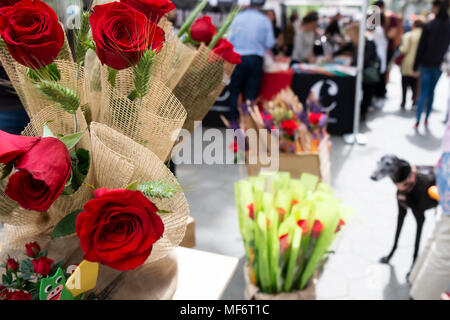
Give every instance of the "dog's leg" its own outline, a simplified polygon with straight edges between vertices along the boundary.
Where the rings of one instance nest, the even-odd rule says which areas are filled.
[[[391,251],[388,256],[381,258],[380,261],[382,263],[389,263],[389,262],[397,248],[398,241],[402,228],[404,221],[404,219],[407,213],[407,209],[401,206],[399,202],[398,201],[398,206],[399,210],[398,217],[397,226],[394,243],[393,247]]]
[[[416,209],[417,210],[413,210],[414,218],[415,216],[417,226],[416,233],[415,247],[414,248],[413,261],[409,272],[407,273],[406,278],[409,282],[409,277],[413,268],[419,252],[421,236],[424,222],[425,220],[424,211],[420,211]]]

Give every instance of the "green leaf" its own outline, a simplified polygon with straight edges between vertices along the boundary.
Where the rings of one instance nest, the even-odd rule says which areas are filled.
[[[30,274],[34,272],[34,268],[32,263],[31,260],[27,259],[25,260],[23,260],[20,265],[20,270],[25,274]]]
[[[0,181],[4,179],[9,176],[13,169],[13,164],[11,163],[7,163],[9,164],[0,164]]]
[[[143,183],[137,186],[137,190],[142,192],[146,197],[152,197],[160,199],[173,197],[176,192],[177,192],[176,188],[172,185],[163,181],[164,180],[155,180],[157,181],[147,182]]]
[[[76,232],[76,220],[78,216],[83,210],[78,210],[71,213],[66,216],[57,224],[52,233],[51,238],[54,239],[58,237],[61,237],[73,234]]]
[[[43,129],[43,137],[51,137],[56,138],[56,137],[51,130],[48,125],[48,123],[50,123],[53,121],[48,121],[48,122],[44,124]]]
[[[171,211],[160,209],[158,211],[159,214],[163,214],[164,215],[165,214],[169,214],[173,212]]]
[[[70,157],[71,155],[71,175],[64,189],[63,194],[68,195],[74,194],[82,185],[88,173],[90,165],[90,158],[89,151],[82,148],[80,148],[75,151],[71,152]]]
[[[133,182],[127,186],[126,185],[125,190],[129,190],[136,191],[138,186],[138,182],[136,181],[134,182]]]
[[[80,99],[75,92],[68,88],[62,86],[55,82],[43,80],[36,84],[37,88],[50,100],[58,104],[60,108],[71,114],[75,114],[80,105]]]
[[[81,139],[85,133],[85,131],[81,132],[80,132],[63,136],[64,137],[59,138],[59,140],[65,144],[68,150],[70,150],[76,146],[76,145]]]

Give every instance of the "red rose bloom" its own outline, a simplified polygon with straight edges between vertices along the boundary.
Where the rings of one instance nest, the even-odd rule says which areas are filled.
[[[284,131],[288,136],[292,136],[294,135],[296,130],[298,130],[298,125],[296,121],[292,120],[285,120],[281,122],[281,126]]]
[[[96,44],[96,52],[101,62],[116,70],[121,70],[136,65],[146,50],[152,50],[158,53],[162,48],[165,40],[164,31],[151,21],[143,14],[123,3],[113,2],[102,5],[95,6],[90,17],[90,21],[93,39]]]
[[[130,6],[147,16],[147,18],[151,20],[157,24],[161,18],[167,13],[177,8],[175,6],[170,0],[121,0],[121,2],[126,4]]]
[[[36,69],[46,66],[53,62],[59,53],[64,43],[64,32],[58,20],[58,17],[51,7],[39,0],[22,0],[12,6],[1,9],[0,18],[0,34],[7,46],[11,55],[16,61],[25,66]]]
[[[19,203],[23,208],[40,212],[44,212],[48,210],[53,203],[61,194],[70,175],[71,169],[71,161],[69,153],[65,145],[58,139],[50,137],[46,138],[34,137],[26,137],[9,134],[0,130],[0,163],[13,163],[14,167],[17,171],[10,177],[5,192],[9,197]]]
[[[18,262],[14,259],[12,258],[8,258],[6,262],[6,270],[9,270],[10,272],[14,272],[18,270],[19,266]]]
[[[32,294],[30,293],[18,290],[16,291],[8,292],[6,296],[6,300],[32,300]]]
[[[212,51],[211,55],[209,56],[208,61],[209,63],[213,63],[219,61],[219,57],[221,57],[226,61],[232,64],[240,64],[241,62],[241,55],[235,52],[234,50],[234,46],[227,40],[223,38],[218,41],[218,42],[216,46]]]
[[[8,289],[6,287],[2,286],[0,286],[0,300],[6,300],[7,298],[8,293]]]
[[[310,113],[308,116],[310,124],[314,125],[318,125],[322,116],[322,114],[320,113]]]
[[[33,265],[35,273],[45,276],[49,274],[50,273],[53,262],[53,260],[45,256],[32,260]]]
[[[0,0],[0,8],[12,6],[16,3],[22,0]]]
[[[26,252],[29,257],[33,258],[40,253],[41,248],[37,242],[30,242],[25,245],[26,249]]]
[[[193,23],[191,27],[190,34],[192,39],[198,42],[203,42],[208,46],[211,41],[216,33],[216,28],[213,24],[210,16],[204,16],[200,18],[199,18]]]
[[[123,190],[110,190],[103,188],[93,192],[96,198],[88,202],[84,207],[84,211],[78,215],[76,223],[76,232],[80,240],[81,247],[85,254],[84,259],[93,262],[98,262],[115,269],[123,271],[135,269],[144,263],[151,254],[153,244],[161,238],[164,232],[164,224],[157,213],[158,208],[139,191]]]

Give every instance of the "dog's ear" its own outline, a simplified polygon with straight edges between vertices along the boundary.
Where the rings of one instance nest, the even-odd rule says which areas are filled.
[[[398,169],[395,175],[395,181],[397,182],[401,182],[407,179],[410,174],[412,170],[412,169],[410,165],[407,161],[400,159],[399,158],[398,165]]]

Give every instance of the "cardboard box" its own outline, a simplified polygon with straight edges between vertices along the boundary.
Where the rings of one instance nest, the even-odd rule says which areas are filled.
[[[319,146],[318,153],[304,152],[299,154],[281,153],[279,155],[279,171],[290,172],[293,178],[299,178],[302,173],[309,173],[318,176],[322,182],[330,184],[331,180],[330,150],[329,147],[329,137],[326,137]],[[263,169],[265,172],[270,165],[266,166],[260,164],[262,163],[250,164],[248,163],[249,155],[247,154],[246,158],[247,176],[257,176]]]

